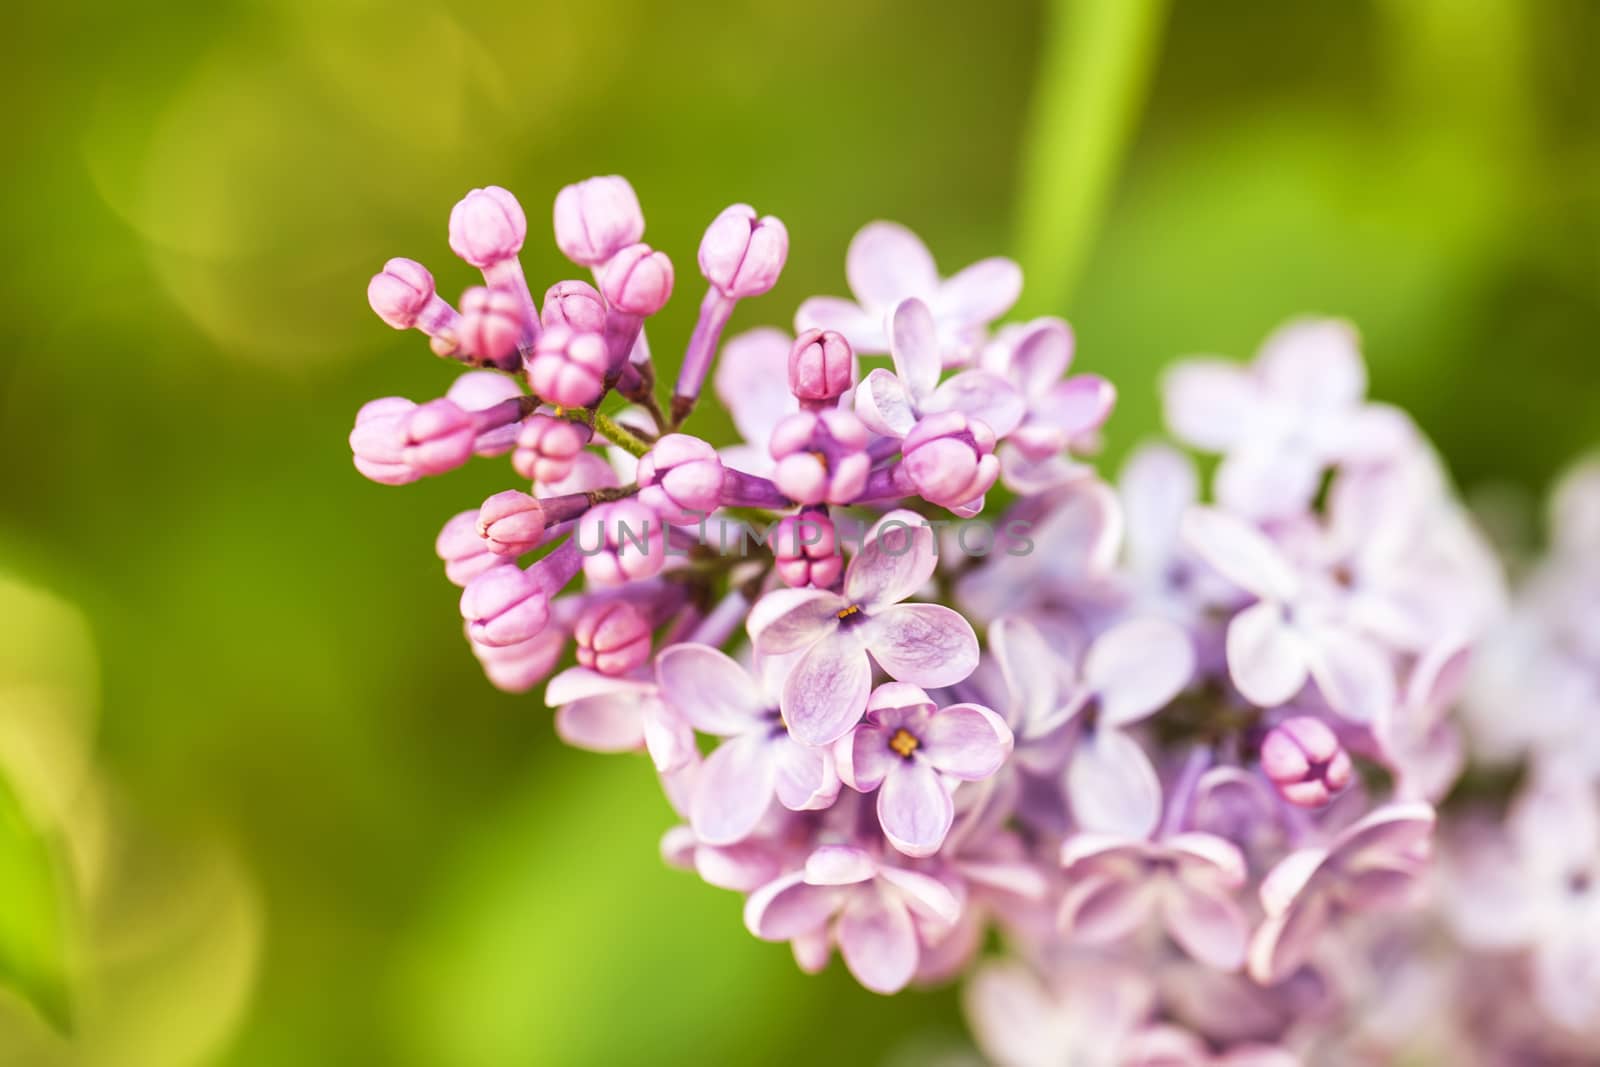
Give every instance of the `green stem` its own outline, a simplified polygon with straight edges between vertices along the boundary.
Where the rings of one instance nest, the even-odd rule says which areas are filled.
[[[1114,178],[1137,125],[1166,12],[1168,0],[1052,0],[1047,5],[1047,26],[1025,145],[1019,201],[1017,248],[1028,282],[1023,306],[1037,312],[1062,311],[1071,297],[1097,231]]]
[[[650,444],[604,414],[595,411],[593,424],[596,431],[611,442],[637,458],[643,457],[650,449]]]

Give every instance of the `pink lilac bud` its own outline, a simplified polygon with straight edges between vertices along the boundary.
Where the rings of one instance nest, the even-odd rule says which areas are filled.
[[[784,417],[773,430],[769,452],[777,462],[772,481],[786,496],[801,504],[847,504],[856,500],[865,487],[872,462],[867,452],[868,430],[853,413],[839,409],[825,409],[816,411],[803,411]]]
[[[592,436],[592,430],[587,426],[562,418],[536,414],[521,425],[512,459],[512,465],[519,475],[534,482],[547,484],[560,481],[571,473],[575,462]]]
[[[538,499],[516,490],[506,490],[488,497],[478,512],[476,530],[491,552],[501,556],[513,557],[524,554],[542,543],[546,522],[544,512]]]
[[[577,333],[566,327],[558,327],[545,332],[536,345],[528,364],[529,382],[535,393],[551,404],[566,408],[587,407],[599,401],[605,390],[605,380],[609,367],[607,347],[602,336],[594,333]]]
[[[434,280],[430,272],[416,261],[404,258],[393,258],[388,261],[381,272],[373,276],[368,287],[369,304],[384,322],[398,330],[416,328],[430,337],[442,334],[453,334],[459,318],[454,309],[436,293]]]
[[[638,500],[655,510],[669,523],[689,523],[698,521],[719,506],[725,471],[717,451],[701,438],[674,432],[662,437],[640,461],[637,470],[637,481],[641,488]]]
[[[460,604],[462,617],[468,622],[468,637],[476,643],[499,647],[517,644],[531,639],[542,631],[549,619],[549,595],[536,573],[514,566],[492,567],[465,585]]]
[[[759,217],[750,205],[735,204],[722,211],[708,228],[700,245],[698,259],[702,275],[725,297],[736,300],[761,295],[771,290],[776,283],[785,263],[788,251],[788,234],[782,222],[771,216]]]
[[[512,369],[521,362],[517,350],[524,332],[520,299],[511,292],[480,287],[467,289],[461,299],[461,318],[457,333],[462,348],[482,361],[504,369]]]
[[[617,586],[629,581],[655,576],[664,566],[667,525],[655,511],[636,499],[625,499],[599,505],[591,509],[579,522],[573,539],[583,557],[583,571],[595,586]]]
[[[922,497],[931,503],[951,508],[969,503],[988,491],[998,478],[999,462],[993,454],[996,441],[993,433],[982,420],[970,420],[957,411],[947,411],[920,419],[903,441],[901,470]]]
[[[479,511],[474,509],[457,513],[442,528],[435,542],[436,554],[444,561],[447,580],[459,587],[464,587],[476,577],[492,567],[509,565],[505,558],[490,551],[477,531]]]
[[[787,516],[780,521],[770,540],[778,576],[787,586],[829,588],[837,582],[843,570],[843,560],[838,551],[836,530],[826,510],[808,509],[799,514]]]
[[[405,441],[403,460],[422,475],[436,475],[463,466],[471,456],[478,431],[473,417],[448,398],[439,398],[419,406],[408,415],[404,423]]]
[[[1308,716],[1294,716],[1272,727],[1262,742],[1260,756],[1263,771],[1287,801],[1301,807],[1314,808],[1323,806],[1350,783],[1353,773],[1350,757],[1331,728],[1319,719]]]
[[[595,267],[604,263],[623,248],[639,241],[643,236],[645,224],[636,194],[627,180],[619,176],[603,176],[566,186],[557,195],[554,206],[554,227],[557,246],[569,259],[583,266]]]
[[[632,603],[620,600],[593,603],[579,615],[574,627],[578,664],[610,676],[624,675],[647,663],[651,653],[652,629],[648,616]]]
[[[527,227],[525,214],[517,200],[509,191],[497,186],[471,190],[451,211],[449,222],[449,244],[453,251],[471,266],[486,269],[516,257],[525,241]]]
[[[789,386],[792,393],[806,406],[831,404],[854,386],[854,355],[845,337],[834,331],[811,329],[799,334],[791,348],[788,364]]]
[[[521,400],[526,394],[514,379],[503,374],[488,370],[468,372],[458,376],[444,395],[467,412],[481,412],[492,409],[508,400]],[[502,425],[493,426],[482,430],[474,441],[473,450],[475,455],[485,457],[503,455],[514,447],[520,427],[518,422],[512,421]]]
[[[349,440],[355,465],[359,472],[372,481],[387,485],[403,485],[417,480],[423,475],[405,461],[405,423],[417,405],[408,399],[397,397],[387,397],[370,401],[359,410]]]
[[[579,280],[565,280],[552,285],[546,292],[542,315],[543,326],[547,329],[563,326],[579,333],[603,333],[607,325],[607,311],[600,292],[591,285]]]
[[[469,640],[470,646],[490,682],[497,688],[510,693],[525,693],[546,679],[553,671],[565,650],[566,633],[557,627],[547,626],[543,631],[526,641],[506,646],[491,646]]]
[[[630,315],[652,316],[667,304],[672,292],[674,276],[670,259],[663,253],[655,251],[645,244],[633,244],[623,249],[607,262],[600,279],[601,289],[607,301],[615,308]]]

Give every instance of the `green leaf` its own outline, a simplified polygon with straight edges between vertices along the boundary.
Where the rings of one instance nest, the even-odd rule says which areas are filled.
[[[0,987],[10,987],[59,1030],[72,1028],[72,1010],[68,973],[68,901],[66,872],[50,839],[31,823],[9,782],[0,777]]]

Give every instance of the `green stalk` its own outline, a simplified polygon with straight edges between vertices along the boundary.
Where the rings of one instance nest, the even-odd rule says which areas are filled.
[[[1168,0],[1047,0],[1044,41],[1024,147],[1016,245],[1027,279],[1022,309],[1037,313],[1064,311],[1086,261],[1123,156],[1137,126],[1166,13]]]

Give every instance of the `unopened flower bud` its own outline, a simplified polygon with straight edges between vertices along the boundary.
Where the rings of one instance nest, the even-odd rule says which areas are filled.
[[[467,289],[461,299],[461,317],[457,332],[460,343],[466,351],[483,361],[505,369],[511,369],[519,363],[517,347],[523,333],[520,298],[510,292],[480,287]]]
[[[949,411],[922,418],[902,442],[902,469],[919,495],[931,503],[950,508],[969,503],[988,491],[998,478],[999,462],[993,454],[996,441],[993,432],[980,420],[969,420],[959,412]]]
[[[452,210],[449,221],[449,242],[453,251],[470,265],[483,270],[517,256],[526,238],[526,217],[520,205],[510,192],[497,186],[471,190]]]
[[[548,627],[527,641],[505,646],[492,646],[469,640],[470,647],[483,668],[487,678],[495,687],[509,693],[525,693],[547,678],[559,661],[565,648],[566,634],[557,627]]]
[[[642,487],[638,499],[672,523],[690,523],[702,518],[718,507],[724,478],[723,464],[716,450],[701,438],[675,432],[662,437],[640,461],[637,471],[637,483]]]
[[[771,216],[759,217],[750,205],[736,204],[724,210],[709,226],[699,247],[698,260],[702,275],[728,299],[740,299],[764,294],[774,287],[785,263],[788,251],[788,234],[782,222]]]
[[[604,263],[624,247],[639,241],[643,235],[645,224],[636,194],[627,180],[619,176],[602,176],[566,186],[557,195],[554,206],[554,224],[556,243],[564,255],[580,265],[593,267]]]
[[[815,411],[803,411],[787,416],[773,429],[769,452],[777,462],[772,479],[778,489],[800,504],[847,504],[856,500],[865,487],[871,466],[871,459],[867,452],[868,430],[853,413],[839,409],[823,409]]]
[[[843,561],[838,551],[835,527],[825,510],[818,509],[787,516],[780,520],[770,539],[778,576],[787,586],[828,588],[837,581],[843,569]]]
[[[561,481],[571,473],[575,461],[589,441],[591,433],[587,427],[567,419],[536,414],[521,425],[512,459],[512,465],[519,475],[534,482],[545,484]]]
[[[471,457],[478,430],[472,416],[448,398],[440,398],[418,406],[405,419],[404,461],[423,475],[435,475],[460,467]]]
[[[456,313],[436,292],[434,279],[429,271],[418,262],[404,258],[393,258],[370,280],[368,290],[369,304],[384,322],[398,330],[417,328],[431,336],[451,326],[456,318]]]
[[[1350,783],[1353,773],[1350,757],[1331,728],[1319,719],[1308,716],[1294,716],[1274,726],[1262,741],[1260,756],[1262,769],[1284,798],[1297,806],[1311,808],[1323,806]]]
[[[611,676],[627,674],[648,661],[651,653],[652,627],[645,613],[628,601],[614,600],[592,604],[579,615],[574,627],[577,661],[581,665]]]
[[[512,557],[524,554],[541,544],[545,529],[545,516],[539,500],[528,494],[515,490],[506,490],[488,497],[478,512],[476,530],[490,551],[498,555]]]
[[[607,325],[606,307],[598,290],[588,283],[577,280],[567,280],[556,283],[547,290],[542,311],[542,322],[547,330],[562,325],[577,332],[603,333]]]
[[[606,263],[600,281],[606,300],[617,309],[632,315],[649,316],[658,312],[670,299],[674,278],[672,264],[666,254],[652,250],[647,244],[632,244],[620,251]]]
[[[789,386],[792,393],[804,404],[831,404],[854,385],[854,355],[845,337],[834,331],[811,329],[799,334],[791,348],[788,364]]]
[[[452,584],[462,587],[491,567],[508,565],[506,559],[491,552],[477,532],[478,510],[474,509],[457,513],[442,528],[435,542],[436,554],[444,561],[446,577]]]
[[[482,370],[466,372],[457,377],[444,395],[466,412],[477,412],[496,407],[505,401],[525,397],[525,392],[513,378],[494,371]],[[520,427],[520,422],[512,421],[505,424],[481,430],[473,442],[474,455],[486,457],[503,455],[514,447]]]
[[[549,403],[566,408],[581,408],[594,404],[603,396],[609,364],[607,348],[602,336],[595,333],[577,333],[565,326],[546,330],[536,345],[527,367],[529,382],[535,393]]]
[[[631,498],[598,505],[580,519],[574,536],[579,552],[583,554],[583,569],[590,582],[600,587],[620,585],[629,581],[652,577],[664,566],[667,525],[655,511],[636,499]]]
[[[418,480],[422,474],[405,461],[405,424],[417,404],[407,399],[398,397],[385,397],[368,402],[357,413],[354,427],[349,437],[354,463],[359,472],[372,481],[387,485],[402,485]]]
[[[468,624],[468,635],[473,642],[493,646],[509,646],[531,639],[544,629],[549,617],[549,601],[544,586],[535,575],[514,565],[489,568],[466,585],[461,598],[461,614]]]

